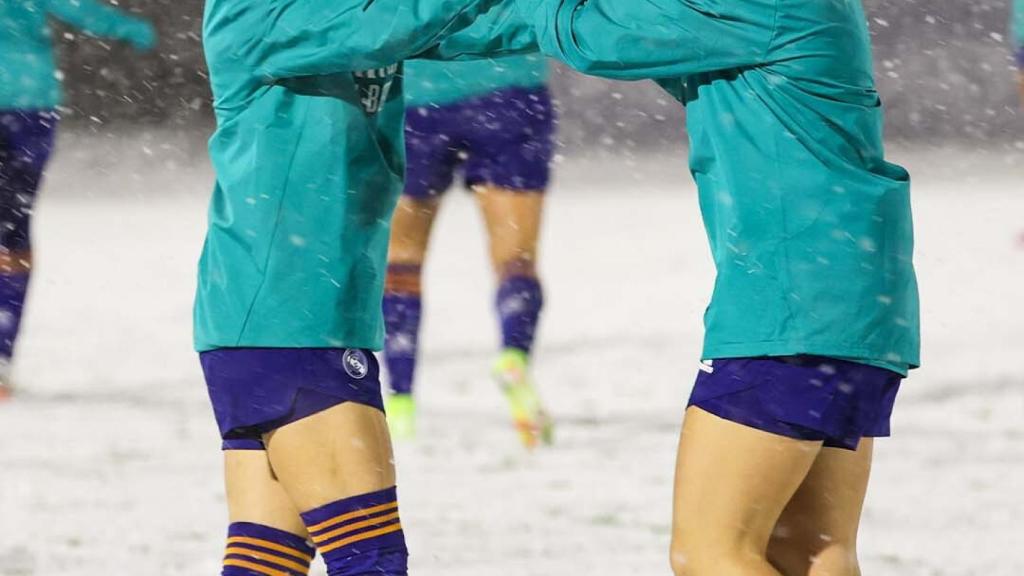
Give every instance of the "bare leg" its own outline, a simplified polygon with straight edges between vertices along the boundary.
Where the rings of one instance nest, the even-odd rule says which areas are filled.
[[[725,420],[697,408],[690,408],[687,412],[680,441],[677,465],[672,552],[671,562],[677,576],[781,576],[779,572],[767,561],[767,549],[770,536],[782,512],[803,481],[821,449],[821,442],[801,441],[771,434]]]
[[[483,213],[490,241],[490,255],[495,274],[499,280],[509,275],[536,276],[536,265],[544,195],[534,191],[516,191],[489,185],[482,185],[474,188],[480,206]]]
[[[305,537],[307,532],[298,511],[272,472],[266,452],[255,450],[226,450],[224,454],[225,478],[230,522],[248,522],[267,526]]]
[[[399,201],[393,217],[389,251],[389,264],[415,265],[419,266],[423,264],[428,246],[433,224],[439,209],[440,203],[438,199],[416,200],[403,195]]]
[[[402,196],[394,214],[389,250],[389,263],[385,286],[384,309],[386,332],[384,359],[388,369],[388,383],[392,394],[385,398],[388,421],[394,438],[398,440],[410,440],[416,436],[416,412],[413,397],[422,309],[422,266],[426,256],[431,232],[440,204],[439,198],[419,199]]]
[[[225,551],[223,574],[285,574],[306,574],[315,552],[308,542],[309,537],[298,511],[272,473],[266,452],[262,450],[228,450],[224,452],[226,486],[230,520],[227,544]]]
[[[396,482],[391,443],[384,414],[374,408],[349,402],[334,407],[276,430],[264,437],[272,469],[289,498],[300,511],[308,511],[350,497],[378,491],[394,486]]]
[[[534,449],[539,443],[550,444],[553,440],[553,425],[543,408],[529,373],[529,359],[543,305],[543,291],[537,272],[537,252],[544,197],[541,192],[514,190],[488,185],[474,187],[487,227],[492,266],[499,285],[496,296],[496,304],[502,335],[502,351],[494,365],[494,375],[508,402],[514,424],[525,447]]]
[[[769,546],[769,559],[777,568],[788,576],[859,576],[860,572],[857,556],[857,534],[869,479],[873,447],[873,439],[864,439],[856,452],[830,448],[822,450],[803,483],[789,503],[779,520]]]

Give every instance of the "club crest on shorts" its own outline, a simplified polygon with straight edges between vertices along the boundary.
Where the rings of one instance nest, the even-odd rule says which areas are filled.
[[[354,379],[362,379],[366,377],[369,371],[369,364],[367,356],[362,350],[354,349],[348,349],[344,354],[342,359],[344,368],[347,374]]]
[[[392,96],[392,90],[396,76],[399,72],[400,64],[394,64],[386,67],[354,72],[353,77],[358,88],[360,100],[364,110],[369,115],[373,115],[379,112]]]

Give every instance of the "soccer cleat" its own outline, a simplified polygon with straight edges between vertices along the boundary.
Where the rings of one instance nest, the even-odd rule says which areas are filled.
[[[412,394],[392,394],[385,398],[385,409],[388,425],[393,438],[400,441],[414,440],[416,432],[415,419],[416,415],[415,402]]]
[[[513,422],[521,440],[526,448],[533,449],[541,443],[548,445],[553,442],[553,423],[544,410],[529,375],[528,358],[525,352],[517,349],[506,349],[499,357],[494,366],[494,376],[508,400]]]

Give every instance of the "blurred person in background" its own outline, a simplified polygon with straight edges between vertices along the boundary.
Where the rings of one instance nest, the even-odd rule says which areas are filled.
[[[0,0],[0,399],[7,398],[12,392],[11,363],[22,316],[33,260],[31,248],[30,227],[33,206],[47,162],[52,151],[62,97],[60,75],[57,70],[50,19],[54,18],[94,36],[124,40],[140,50],[151,50],[156,43],[156,33],[149,23],[96,0]]]
[[[386,332],[385,358],[392,393],[385,402],[393,436],[408,439],[415,435],[414,381],[422,310],[422,271],[432,228],[443,194],[451,187],[457,173],[476,198],[484,217],[490,248],[491,263],[497,283],[495,306],[500,326],[502,347],[492,373],[506,396],[519,437],[528,449],[552,439],[552,427],[530,378],[529,362],[543,303],[543,293],[537,270],[537,252],[545,190],[549,185],[555,123],[546,59],[535,54],[472,62],[409,61],[406,66],[405,84],[407,109],[405,131],[407,166],[404,190],[393,219],[384,305]]]
[[[1016,64],[1018,69],[1018,86],[1021,102],[1021,106],[1024,107],[1024,0],[1013,0],[1011,19],[1011,32]]]

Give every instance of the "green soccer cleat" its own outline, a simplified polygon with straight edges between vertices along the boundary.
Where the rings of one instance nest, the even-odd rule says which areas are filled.
[[[528,357],[526,353],[517,349],[506,349],[499,357],[494,366],[493,374],[506,396],[515,427],[524,446],[530,450],[542,443],[548,445],[553,444],[553,424],[543,407],[529,375]]]
[[[411,394],[393,394],[385,398],[385,409],[388,425],[393,439],[400,441],[414,440],[416,432],[416,410],[414,398]]]

